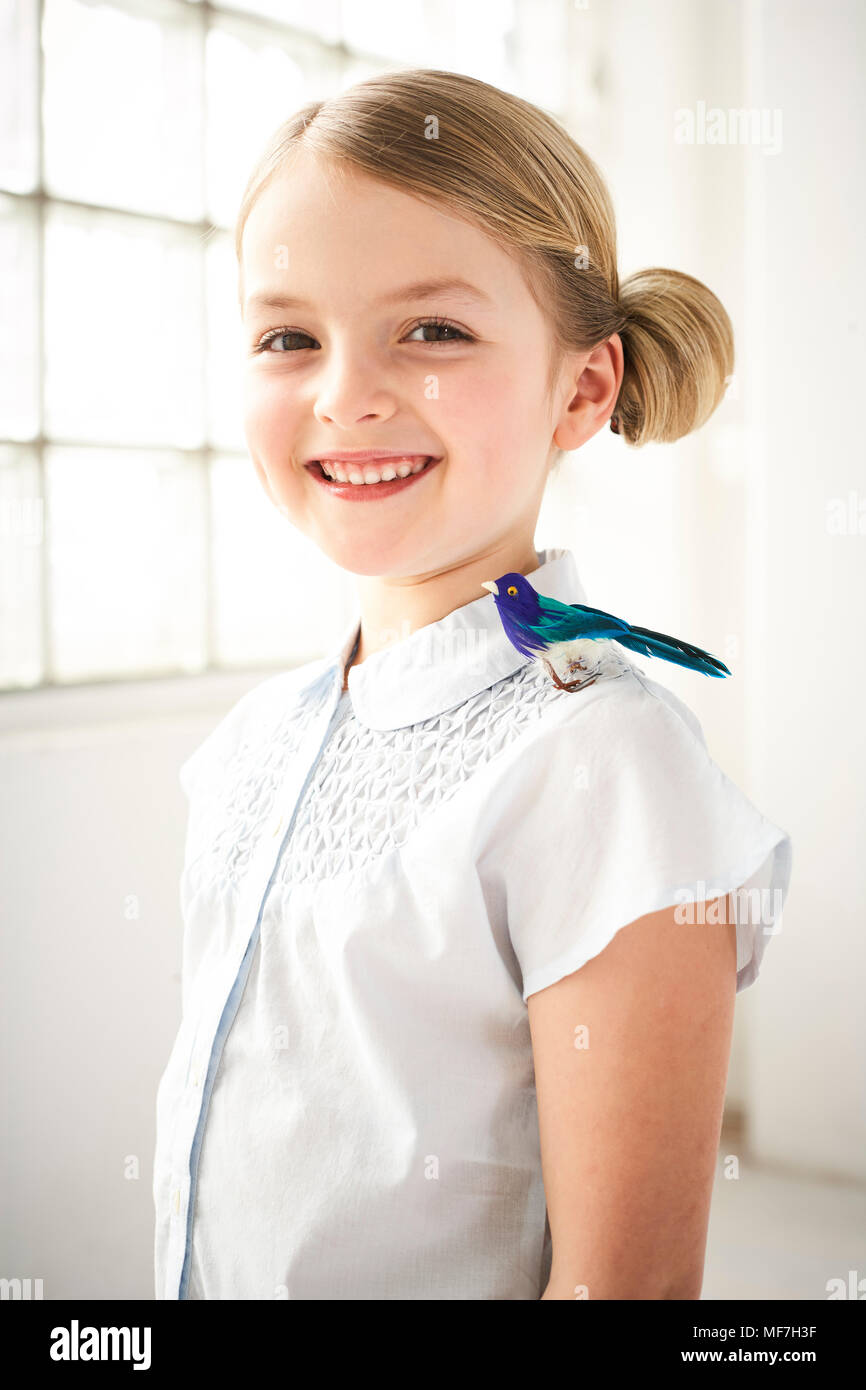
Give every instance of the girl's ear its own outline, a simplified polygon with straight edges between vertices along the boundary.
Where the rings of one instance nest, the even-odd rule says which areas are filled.
[[[564,369],[563,403],[555,425],[552,444],[566,451],[571,451],[579,447],[606,425],[614,411],[621,386],[624,368],[623,349],[620,335],[616,333],[589,353],[571,354]]]

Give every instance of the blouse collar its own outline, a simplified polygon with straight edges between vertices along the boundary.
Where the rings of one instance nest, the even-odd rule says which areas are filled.
[[[397,729],[438,716],[514,673],[531,659],[518,653],[505,634],[491,593],[487,593],[369,657],[348,671],[348,689],[356,719],[365,726],[380,731]],[[560,547],[536,551],[540,566],[528,575],[538,592],[565,602],[586,602],[572,551]],[[316,667],[309,685],[323,681],[342,683],[342,673],[354,646],[361,618],[357,604],[353,616],[334,646]]]

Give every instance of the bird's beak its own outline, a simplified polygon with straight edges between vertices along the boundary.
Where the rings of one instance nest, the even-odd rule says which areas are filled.
[[[498,596],[498,589],[495,581],[482,581],[481,586],[482,587],[488,590],[493,594]]]

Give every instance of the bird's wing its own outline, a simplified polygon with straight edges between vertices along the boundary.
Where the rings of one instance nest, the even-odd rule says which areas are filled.
[[[577,603],[565,604],[549,597],[539,595],[539,619],[532,627],[549,642],[562,641],[582,637],[595,639],[606,638],[615,638],[618,633],[628,632],[630,626],[622,620],[601,610]]]
[[[643,655],[655,656],[712,676],[731,675],[726,665],[703,649],[666,634],[628,623],[605,611],[577,603],[565,604],[546,596],[539,595],[539,617],[530,630],[546,645],[579,637],[614,640],[627,649]]]

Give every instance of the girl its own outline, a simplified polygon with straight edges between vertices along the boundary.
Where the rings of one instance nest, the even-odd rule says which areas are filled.
[[[712,762],[695,714],[635,661],[578,693],[561,690],[508,642],[485,582],[514,571],[562,602],[586,601],[571,551],[534,549],[536,519],[550,468],[611,421],[627,444],[677,439],[703,424],[721,399],[733,364],[731,325],[715,295],[690,276],[655,268],[618,283],[611,202],[595,165],[554,120],[527,102],[463,74],[415,69],[383,75],[302,110],[277,131],[245,190],[236,226],[245,355],[245,435],[259,479],[276,508],[357,581],[358,611],[325,658],[267,679],[243,697],[180,769],[191,812],[180,896],[184,915],[182,1023],[157,1094],[155,1293],[163,1299],[698,1299],[737,991],[753,982],[788,888],[791,843]]]

